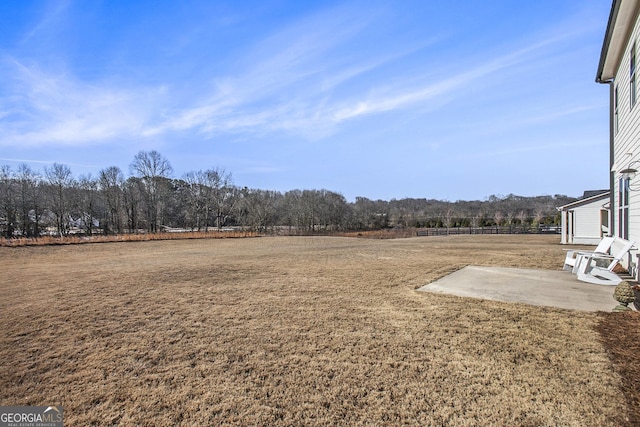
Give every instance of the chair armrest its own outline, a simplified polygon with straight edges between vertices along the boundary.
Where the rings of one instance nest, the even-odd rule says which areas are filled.
[[[573,257],[577,259],[584,258],[591,258],[589,259],[596,258],[614,258],[613,256],[607,253],[595,252],[583,251],[579,251],[574,254],[572,254]]]

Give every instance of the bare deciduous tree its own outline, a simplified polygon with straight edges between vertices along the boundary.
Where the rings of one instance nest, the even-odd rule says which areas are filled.
[[[79,224],[87,235],[92,235],[98,226],[98,218],[105,215],[100,215],[99,210],[100,209],[98,195],[98,182],[90,175],[84,175],[79,177],[77,183],[77,200],[79,219]]]
[[[15,192],[15,184],[9,166],[0,166],[0,235],[9,238],[13,237],[17,224],[17,210]]]
[[[40,233],[40,223],[44,208],[44,203],[42,195],[41,177],[26,164],[21,164],[18,168],[16,175],[18,187],[18,206],[21,235],[27,237],[38,237]]]
[[[166,195],[166,182],[173,170],[168,160],[162,156],[159,152],[154,150],[150,151],[141,151],[135,156],[133,161],[130,166],[131,173],[139,178],[143,186],[145,196],[147,227],[149,231],[154,232],[159,231],[160,221],[162,217],[164,204]]]
[[[50,209],[53,213],[55,217],[56,228],[59,235],[64,236],[68,235],[70,228],[70,219],[71,209],[68,191],[72,186],[74,182],[70,168],[62,164],[55,163],[51,166],[44,168],[46,178],[49,184],[48,192]]]
[[[123,232],[123,215],[124,211],[123,200],[123,196],[124,176],[120,168],[113,166],[99,171],[98,182],[99,190],[102,196],[105,206],[105,214],[101,223],[104,234],[119,234]]]
[[[501,225],[504,219],[504,216],[502,212],[500,211],[495,211],[493,217],[493,219],[497,228]]]
[[[140,222],[141,210],[140,206],[141,200],[144,196],[143,191],[143,186],[139,178],[131,177],[125,181],[123,185],[123,202],[127,220],[127,227],[130,232],[137,233],[140,228]]]
[[[527,219],[527,215],[526,211],[522,210],[519,213],[518,211],[517,217],[519,221],[521,226],[524,226],[525,222]]]
[[[0,233],[4,236],[39,236],[41,224],[55,225],[59,235],[69,234],[71,216],[84,219],[84,227],[89,234],[94,231],[96,214],[103,233],[121,233],[127,229],[136,233],[140,228],[159,232],[161,226],[206,229],[211,225],[220,228],[226,225],[243,224],[263,230],[275,225],[288,226],[290,232],[311,232],[344,229],[358,230],[394,227],[477,227],[518,223],[523,225],[533,217],[534,227],[545,219],[555,224],[559,221],[555,207],[576,200],[563,195],[530,197],[493,195],[484,200],[450,202],[423,198],[409,198],[387,201],[357,197],[355,203],[348,203],[342,195],[328,190],[293,190],[284,194],[265,190],[241,190],[232,183],[231,174],[218,168],[186,173],[183,180],[171,180],[172,167],[157,151],[140,151],[130,165],[131,175],[126,181],[117,166],[101,170],[97,181],[83,176],[76,184],[68,167],[58,164],[45,168],[46,181],[23,164],[14,175],[8,166],[3,167],[0,179]]]
[[[206,180],[206,184],[210,189],[210,201],[213,212],[215,216],[216,227],[219,229],[223,226],[226,219],[233,209],[233,187],[231,174],[226,172],[224,169],[215,168],[205,171]]]

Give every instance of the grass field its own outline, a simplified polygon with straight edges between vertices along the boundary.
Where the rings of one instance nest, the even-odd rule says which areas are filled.
[[[509,425],[618,426],[631,424],[632,403],[624,393],[624,374],[612,363],[610,347],[596,331],[610,315],[478,300],[419,292],[414,289],[469,264],[560,269],[564,254],[556,236],[525,236],[493,235],[379,240],[336,237],[281,237],[211,240],[183,240],[40,247],[0,248],[1,268],[0,405],[63,405],[66,425],[354,425]]]

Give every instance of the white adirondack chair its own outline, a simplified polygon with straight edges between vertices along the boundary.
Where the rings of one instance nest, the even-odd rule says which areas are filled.
[[[611,255],[593,254],[584,254],[579,256],[577,268],[576,266],[578,280],[585,282],[604,285],[618,285],[622,280],[617,274],[613,272],[614,268],[633,247],[635,242],[628,241],[624,239],[617,239],[622,245],[620,248],[612,247],[611,251]]]
[[[563,268],[565,270],[571,270],[575,272],[574,270],[578,265],[577,261],[581,254],[608,254],[611,247],[615,240],[615,237],[603,237],[601,241],[593,251],[574,250],[570,250],[567,252]]]

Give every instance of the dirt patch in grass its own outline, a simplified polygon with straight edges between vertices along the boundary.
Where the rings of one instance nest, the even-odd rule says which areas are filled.
[[[595,328],[603,321],[599,314],[478,300],[419,292],[414,289],[469,264],[511,267],[560,268],[564,253],[555,236],[517,236],[463,236],[378,240],[326,237],[281,237],[228,240],[191,240],[94,244],[50,247],[0,248],[2,299],[0,303],[0,405],[63,405],[68,425],[614,425],[630,425],[628,403],[621,391],[624,379],[614,368]]]

